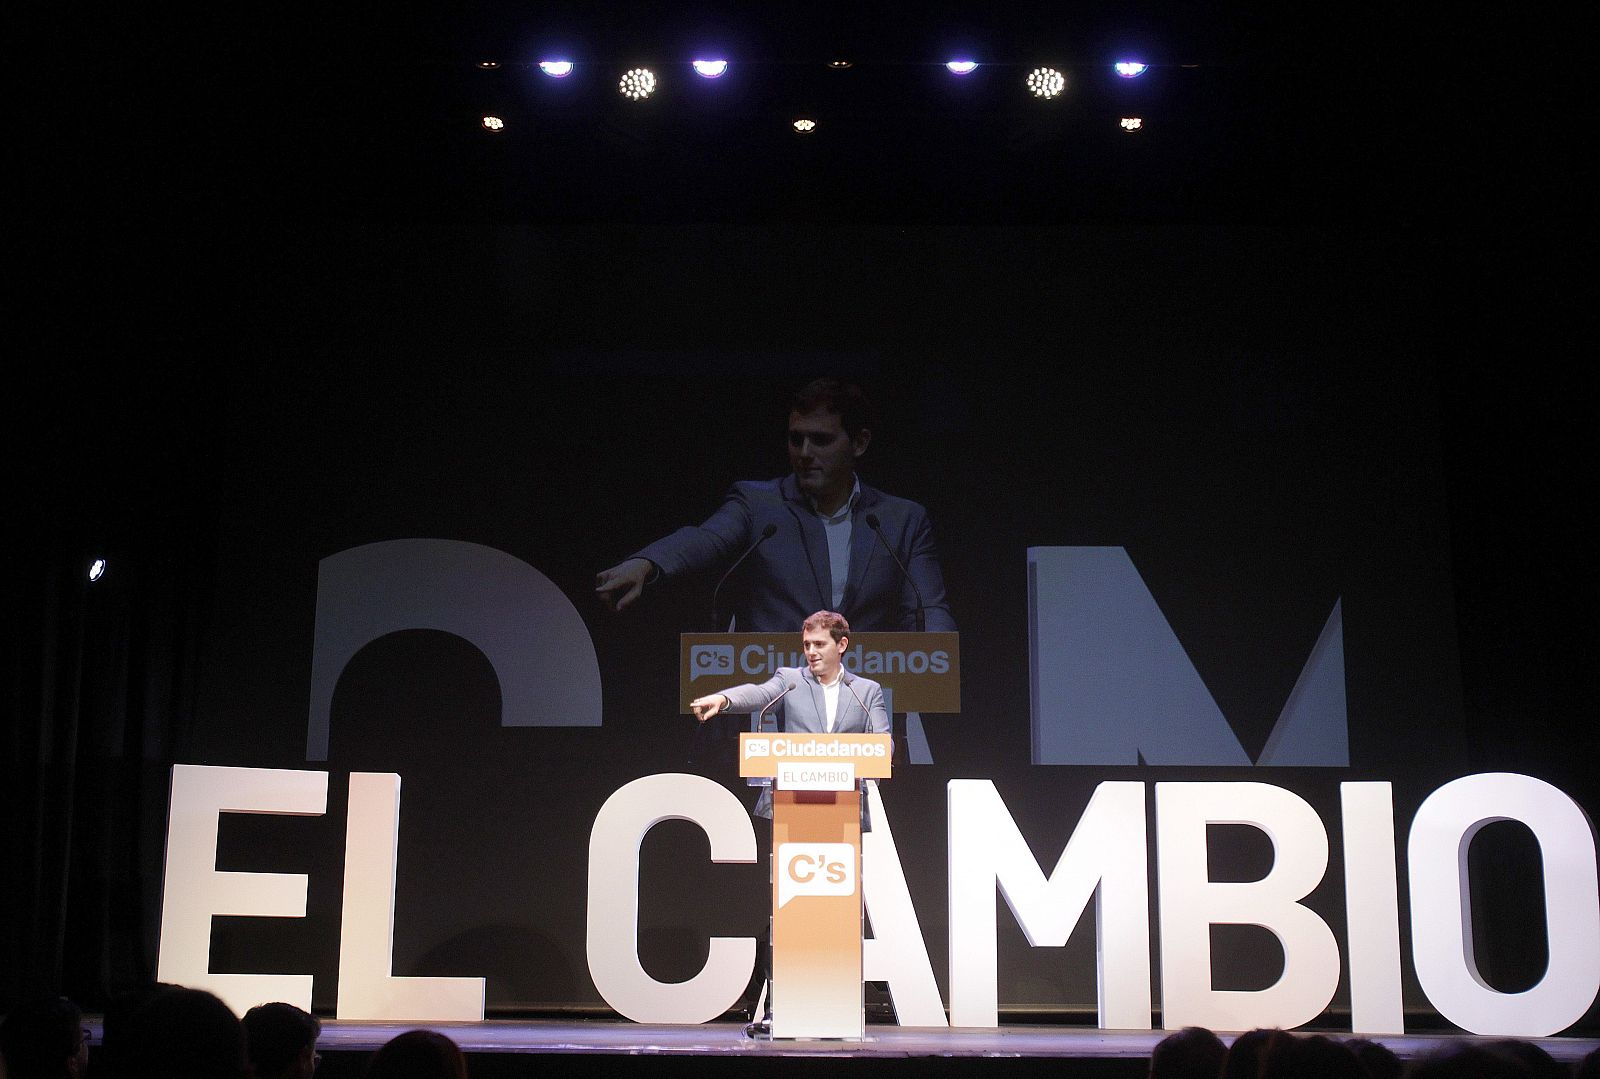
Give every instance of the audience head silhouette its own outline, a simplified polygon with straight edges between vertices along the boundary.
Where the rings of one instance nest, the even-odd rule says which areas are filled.
[[[321,1027],[320,1021],[308,1012],[286,1002],[275,1002],[252,1007],[243,1018],[249,1059],[253,1069],[254,1079],[311,1079],[317,1062],[315,1046]]]
[[[1218,1036],[1210,1030],[1199,1027],[1186,1027],[1159,1042],[1152,1053],[1149,1074],[1152,1079],[1214,1079],[1218,1075],[1227,1049]]]
[[[1404,1071],[1404,1064],[1396,1054],[1386,1046],[1373,1040],[1362,1038],[1348,1039],[1344,1044],[1356,1057],[1370,1079],[1400,1079]]]
[[[1321,1035],[1299,1036],[1279,1031],[1268,1040],[1261,1062],[1260,1079],[1364,1079],[1364,1073],[1353,1052],[1340,1043]]]
[[[240,1021],[221,999],[206,991],[192,988],[172,987],[159,992],[127,1019],[122,1033],[124,1065],[121,1079],[170,1079],[179,1075],[187,1079],[239,1079],[248,1075],[244,1031]]]
[[[88,1050],[80,1009],[68,998],[52,996],[27,1003],[11,1010],[0,1025],[0,1054],[4,1061],[5,1074],[13,1079],[60,1079],[67,1076],[76,1079],[87,1074]]]
[[[467,1079],[468,1074],[465,1057],[455,1043],[445,1035],[429,1030],[413,1030],[399,1035],[389,1041],[370,1058],[365,1073],[366,1079]]]

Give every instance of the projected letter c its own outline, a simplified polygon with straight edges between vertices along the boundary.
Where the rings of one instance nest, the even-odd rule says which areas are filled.
[[[599,726],[601,722],[601,679],[592,640],[577,610],[556,585],[531,565],[503,551],[468,542],[438,539],[404,539],[378,542],[348,549],[323,559],[319,567],[306,754],[311,762],[328,758],[331,706],[336,684],[347,663],[360,649],[384,635],[408,629],[433,629],[457,635],[481,650],[501,683],[502,726]]]

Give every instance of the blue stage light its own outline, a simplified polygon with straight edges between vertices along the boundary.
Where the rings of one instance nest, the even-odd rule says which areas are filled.
[[[945,64],[946,69],[955,75],[966,75],[977,69],[978,65],[975,61],[969,60],[951,60]]]
[[[1135,78],[1145,73],[1148,69],[1148,65],[1138,61],[1119,61],[1114,64],[1114,70],[1122,78]]]
[[[707,79],[714,79],[720,77],[727,71],[728,61],[724,59],[697,59],[692,62],[692,66],[697,75]]]
[[[563,78],[571,74],[574,68],[573,62],[566,60],[546,60],[539,63],[540,70],[546,75],[553,78]]]

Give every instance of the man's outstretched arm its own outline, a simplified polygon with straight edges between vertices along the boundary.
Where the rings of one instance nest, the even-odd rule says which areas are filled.
[[[755,712],[765,709],[787,690],[782,675],[776,674],[762,684],[748,683],[732,687],[726,690],[697,698],[690,702],[690,709],[699,721],[704,722],[725,711],[742,712]]]
[[[597,574],[595,591],[598,598],[613,611],[625,610],[639,599],[645,587],[661,576],[674,576],[687,572],[712,570],[747,545],[751,519],[749,507],[736,484],[715,513],[699,526],[684,527],[650,544],[629,558]]]

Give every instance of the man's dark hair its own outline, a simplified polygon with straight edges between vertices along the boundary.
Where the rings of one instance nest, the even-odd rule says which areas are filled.
[[[1363,1079],[1364,1072],[1353,1051],[1337,1041],[1322,1035],[1297,1036],[1288,1032],[1276,1032],[1268,1041],[1259,1072],[1260,1079]]]
[[[1256,1028],[1237,1035],[1228,1049],[1219,1073],[1222,1079],[1256,1079],[1259,1073],[1261,1060],[1271,1039],[1279,1032],[1274,1028]]]
[[[1354,1054],[1371,1079],[1400,1079],[1404,1071],[1404,1063],[1395,1053],[1382,1043],[1366,1038],[1353,1038],[1344,1040],[1344,1045]]]
[[[1501,1039],[1486,1044],[1482,1047],[1500,1058],[1519,1064],[1532,1079],[1565,1079],[1570,1073],[1564,1064],[1555,1060],[1546,1050],[1530,1041],[1518,1039]]]
[[[210,992],[185,986],[162,990],[128,1019],[123,1075],[129,1079],[170,1079],[179,1075],[187,1079],[240,1079],[248,1073],[243,1025],[223,1001]]]
[[[81,1010],[70,1000],[63,997],[50,997],[29,1002],[12,1010],[0,1025],[0,1051],[4,1055],[7,1075],[20,1079],[32,1076],[57,1077],[65,1074],[68,1061],[77,1053],[83,1037]]]
[[[1151,1056],[1149,1075],[1152,1079],[1210,1079],[1218,1075],[1227,1049],[1219,1037],[1209,1029],[1192,1026],[1170,1035],[1157,1044]]]
[[[367,1079],[467,1079],[468,1072],[464,1055],[452,1039],[436,1031],[417,1029],[397,1035],[378,1050],[369,1060],[364,1074]]]
[[[320,1021],[308,1012],[286,1002],[273,1002],[252,1007],[243,1018],[249,1059],[255,1070],[255,1079],[271,1079],[287,1072],[307,1048],[314,1046],[321,1029]]]
[[[859,386],[832,378],[818,378],[796,392],[790,403],[790,412],[807,415],[820,410],[833,412],[840,417],[841,426],[851,439],[855,439],[863,429],[870,428],[873,421],[870,402]]]
[[[97,1072],[120,1079],[132,1073],[129,1062],[136,1049],[139,1029],[138,1016],[144,1007],[161,995],[182,988],[173,984],[156,982],[141,985],[116,993],[107,1003],[103,1013],[100,1040],[95,1065]]]
[[[1436,1050],[1420,1060],[1413,1060],[1406,1073],[1407,1077],[1419,1079],[1528,1079],[1529,1073],[1520,1064],[1502,1057],[1479,1045],[1449,1045]]]
[[[847,620],[839,613],[825,610],[816,612],[806,618],[801,627],[803,633],[817,629],[827,629],[835,643],[849,635],[850,628]]]

